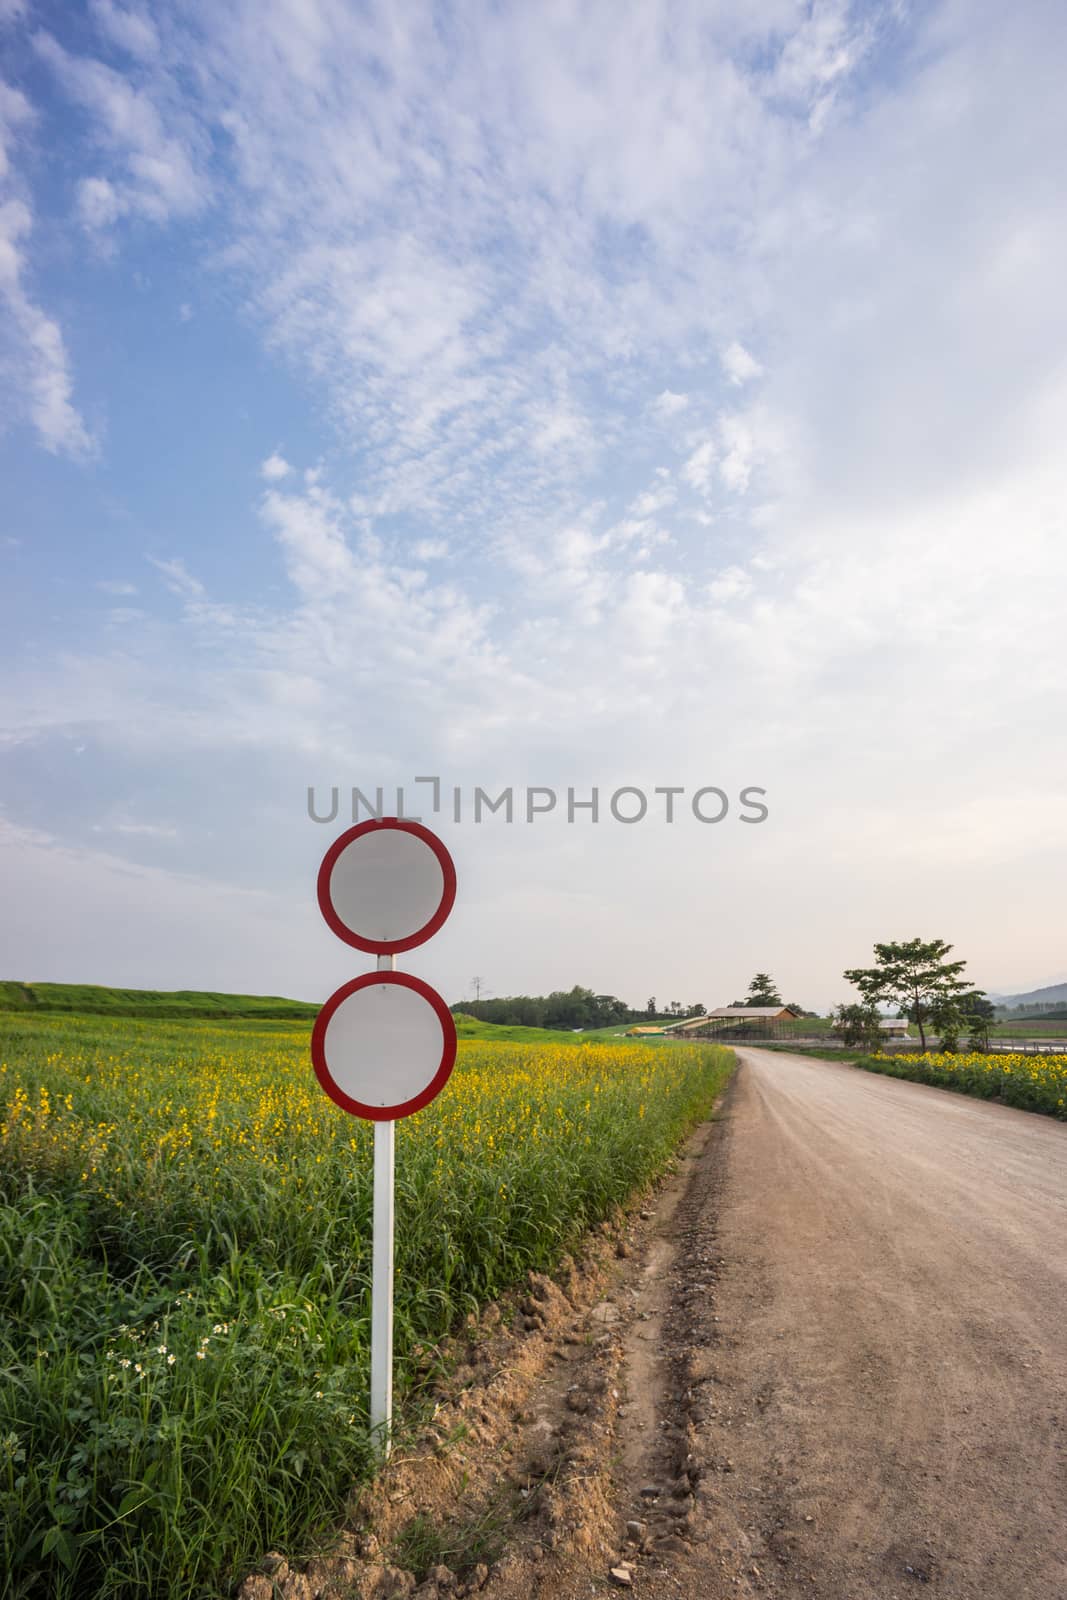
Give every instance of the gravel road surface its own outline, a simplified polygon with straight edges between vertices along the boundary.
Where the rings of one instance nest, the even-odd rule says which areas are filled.
[[[690,1323],[686,1336],[708,1346],[710,1379],[702,1398],[711,1477],[697,1501],[708,1528],[662,1589],[708,1596],[721,1592],[712,1551],[733,1526],[733,1587],[784,1596],[822,1594],[838,1600],[888,1600],[925,1591],[954,1600],[1067,1600],[1067,1126],[1042,1117],[867,1073],[843,1063],[744,1049],[718,1154],[720,1181],[706,1228],[725,1264],[702,1333]]]

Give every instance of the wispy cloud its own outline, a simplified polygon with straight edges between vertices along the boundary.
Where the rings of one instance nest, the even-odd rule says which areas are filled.
[[[92,451],[92,441],[73,400],[73,382],[65,343],[58,323],[35,302],[25,286],[26,263],[24,245],[32,229],[33,219],[27,203],[11,197],[0,203],[0,296],[6,309],[6,333],[0,333],[0,370],[5,376],[11,416],[26,413],[44,446],[52,453],[83,457]]]
[[[139,8],[119,6],[112,0],[90,0],[89,10],[100,32],[113,43],[130,55],[143,60],[154,60],[159,56],[161,46],[158,32],[149,15]]]
[[[176,840],[179,836],[179,829],[173,824],[123,818],[92,825],[93,833],[109,834],[154,840]]]
[[[151,91],[99,60],[71,54],[50,34],[42,29],[34,37],[35,50],[73,100],[88,114],[94,141],[114,166],[111,176],[92,174],[82,181],[78,197],[82,219],[90,226],[106,228],[126,214],[138,214],[158,223],[189,216],[201,209],[208,197],[210,187],[201,167],[205,139],[196,121],[160,91],[161,78],[155,77]],[[111,38],[124,33],[129,39],[145,37],[150,24],[110,5],[94,7],[97,20]]]
[[[733,385],[738,386],[762,374],[763,369],[759,363],[739,342],[733,341],[723,352],[721,357],[723,369]]]
[[[0,81],[0,298],[5,314],[0,324],[0,375],[3,379],[0,422],[29,419],[46,450],[82,458],[91,452],[93,442],[73,401],[73,384],[65,342],[58,323],[40,307],[27,285],[29,270],[26,247],[33,228],[34,215],[17,177],[13,159],[16,142],[34,124],[34,111],[22,91]]]
[[[650,409],[663,420],[667,420],[686,410],[689,404],[689,399],[687,395],[673,392],[666,388],[651,403]]]
[[[36,48],[90,119],[103,169],[86,174],[79,193],[82,220],[102,232],[134,212],[160,222],[191,214],[224,194],[227,222],[223,255],[272,345],[329,388],[338,429],[362,452],[360,506],[366,516],[416,518],[467,533],[512,522],[533,506],[565,510],[579,483],[639,433],[643,409],[674,426],[691,405],[691,393],[635,387],[636,363],[670,349],[705,391],[719,381],[710,349],[701,372],[692,372],[693,345],[721,344],[730,381],[751,379],[760,369],[729,330],[752,306],[736,270],[729,295],[714,289],[737,245],[717,219],[755,185],[780,187],[810,147],[812,117],[862,56],[868,31],[838,4],[805,21],[786,18],[777,3],[725,10],[709,30],[699,8],[650,6],[623,15],[601,4],[556,18],[484,5],[458,29],[436,28],[422,9],[356,12],[315,3],[296,15],[282,0],[223,9],[195,7],[164,29],[102,0],[92,12],[106,46],[126,53],[122,72],[41,32]],[[195,49],[198,92],[189,94],[182,68]],[[688,288],[698,278],[710,287],[698,307]],[[212,144],[230,159],[206,167]]]
[[[188,571],[182,558],[161,559],[149,556],[149,561],[163,576],[170,591],[174,594],[187,599],[198,599],[204,595],[204,585]]]

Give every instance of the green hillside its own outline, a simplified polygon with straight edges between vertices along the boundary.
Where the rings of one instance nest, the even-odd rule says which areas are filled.
[[[157,991],[86,985],[0,981],[0,1015],[93,1015],[142,1019],[217,1019],[311,1022],[320,1005],[276,996],[256,996],[200,991]],[[626,1024],[582,1032],[483,1022],[462,1012],[454,1013],[458,1039],[535,1043],[568,1044],[591,1040],[620,1039],[626,1034]]]
[[[196,991],[156,991],[85,985],[0,981],[0,1012],[57,1014],[72,1013],[153,1018],[208,1017],[226,1018],[299,1019],[314,1017],[319,1007],[315,1004],[274,996],[254,996]]]
[[[517,1024],[495,1024],[484,1022],[461,1012],[454,1012],[454,1019],[458,1039],[490,1041],[531,1042],[558,1044],[578,1043],[595,1035],[572,1032],[568,1030],[545,1029]],[[595,1034],[596,1038],[606,1037],[612,1030],[605,1030],[601,1033]]]

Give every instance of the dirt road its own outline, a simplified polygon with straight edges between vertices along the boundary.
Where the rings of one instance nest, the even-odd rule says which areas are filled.
[[[248,1578],[240,1600],[411,1594],[422,1600],[585,1600],[626,1589],[648,1600],[908,1600],[922,1589],[941,1600],[1067,1600],[1067,1124],[819,1060],[748,1049],[716,1120],[695,1132],[664,1184],[587,1241],[580,1261],[484,1315],[458,1342],[428,1434],[404,1442],[387,1472],[356,1507],[341,1568]]]
[[[667,1569],[636,1574],[645,1593],[823,1595],[838,1600],[891,1600],[924,1585],[945,1600],[1064,1600],[1067,1595],[1067,1127],[1041,1117],[803,1057],[745,1049],[717,1150],[708,1150],[721,1179],[704,1204],[694,1192],[673,1279],[666,1341],[680,1360],[687,1340],[696,1437],[705,1458],[688,1546]],[[696,1301],[685,1293],[687,1257],[707,1263],[712,1245],[721,1264],[715,1289]]]

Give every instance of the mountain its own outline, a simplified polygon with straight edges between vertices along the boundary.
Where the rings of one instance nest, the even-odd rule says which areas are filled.
[[[1067,982],[1062,982],[1028,992],[1008,995],[990,993],[989,998],[997,1008],[1032,1008],[1067,1005]]]

